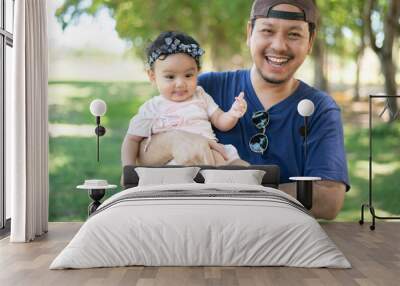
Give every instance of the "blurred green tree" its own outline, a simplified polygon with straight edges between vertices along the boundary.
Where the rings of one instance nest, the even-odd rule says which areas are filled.
[[[116,21],[116,30],[121,38],[130,41],[136,54],[143,57],[143,51],[149,40],[155,38],[160,31],[175,30],[185,31],[195,37],[206,50],[206,54],[210,59],[215,69],[219,70],[224,68],[225,64],[232,59],[237,59],[239,66],[246,47],[246,24],[252,1],[234,0],[200,0],[196,1],[190,0],[101,0],[84,1],[74,0],[65,0],[61,7],[55,12],[58,19],[64,29],[70,24],[77,20],[81,14],[86,13],[94,16],[100,9],[107,8],[112,16]]]
[[[317,37],[313,49],[315,86],[323,90],[328,90],[328,81],[329,75],[326,66],[328,54],[339,55],[341,59],[353,60],[357,63],[357,67],[355,89],[355,94],[356,100],[359,96],[359,78],[360,72],[359,67],[363,52],[365,48],[363,10],[364,0],[332,0],[328,1],[324,0],[314,0],[320,11],[319,26]]]
[[[56,16],[64,29],[69,25],[78,20],[80,15],[84,13],[94,15],[100,10],[106,8],[116,21],[116,30],[121,38],[130,41],[137,55],[144,57],[143,51],[149,40],[154,38],[160,31],[171,30],[183,30],[198,39],[207,52],[206,56],[211,60],[214,69],[219,70],[231,66],[233,61],[237,66],[244,66],[248,55],[245,39],[246,35],[246,26],[252,1],[234,0],[145,0],[89,0],[85,1],[75,0],[64,0],[63,4],[57,11]],[[339,55],[341,59],[355,60],[357,67],[355,90],[355,99],[359,99],[359,87],[360,63],[366,44],[366,34],[372,39],[371,46],[377,52],[382,64],[382,70],[385,77],[386,93],[395,94],[394,68],[390,61],[396,29],[390,27],[396,25],[395,19],[398,19],[399,1],[393,0],[314,0],[320,10],[320,19],[319,28],[312,55],[314,59],[314,77],[316,87],[324,90],[328,89],[328,77],[326,65],[328,54]],[[371,17],[375,17],[376,27],[366,30],[371,25]],[[399,22],[396,30],[400,30]]]
[[[364,16],[370,45],[379,58],[381,63],[381,68],[385,81],[385,91],[387,95],[397,95],[396,72],[396,66],[394,62],[393,50],[395,45],[395,41],[400,29],[400,0],[367,0],[365,3]],[[387,104],[391,112],[389,113],[390,117],[389,121],[392,122],[396,117],[398,111],[398,107],[396,98],[387,98]]]

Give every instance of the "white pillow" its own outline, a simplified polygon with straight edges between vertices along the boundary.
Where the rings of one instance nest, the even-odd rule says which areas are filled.
[[[200,169],[199,167],[193,167],[171,168],[154,168],[138,167],[134,169],[137,173],[139,178],[138,186],[154,185],[177,184],[191,183],[195,183],[194,179]]]
[[[206,183],[227,183],[244,184],[257,185],[261,185],[264,176],[266,172],[262,170],[226,170],[210,169],[206,169],[206,170],[199,171],[204,178]]]

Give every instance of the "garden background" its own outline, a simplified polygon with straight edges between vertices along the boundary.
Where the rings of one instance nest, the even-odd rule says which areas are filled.
[[[50,174],[50,221],[77,221],[86,219],[89,199],[86,193],[74,188],[88,178],[103,178],[118,185],[121,173],[120,148],[130,119],[145,100],[157,93],[149,83],[144,70],[143,51],[148,41],[164,30],[182,30],[197,38],[206,51],[202,71],[245,68],[250,66],[249,54],[245,42],[245,29],[252,1],[236,0],[84,0],[58,0],[48,2],[48,11],[50,58],[49,82]],[[395,0],[316,0],[321,12],[319,33],[312,54],[298,72],[296,76],[306,82],[330,93],[342,108],[348,164],[352,189],[346,195],[345,205],[336,220],[355,221],[359,219],[361,204],[368,200],[368,95],[374,93],[396,94],[400,80],[400,2]],[[374,199],[378,215],[400,215],[400,115],[397,119],[398,101],[394,100],[388,102],[376,100],[373,107],[374,137],[373,158],[373,175]],[[97,163],[96,156],[95,118],[89,113],[89,103],[97,97],[107,102],[107,113],[101,120],[107,131],[101,139],[101,161]],[[392,109],[379,116],[388,103]],[[119,192],[120,188],[107,195]]]

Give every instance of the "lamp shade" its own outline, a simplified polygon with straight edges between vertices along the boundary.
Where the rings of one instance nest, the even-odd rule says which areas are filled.
[[[312,101],[307,99],[304,99],[299,102],[297,107],[298,113],[302,116],[306,117],[311,116],[314,112],[315,108],[314,105]]]
[[[92,101],[90,105],[90,111],[93,116],[102,116],[106,113],[107,107],[106,103],[102,100],[100,99],[96,99]]]

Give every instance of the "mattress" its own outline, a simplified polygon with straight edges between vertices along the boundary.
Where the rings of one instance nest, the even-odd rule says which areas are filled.
[[[350,263],[323,230],[319,224],[299,202],[283,192],[273,188],[255,185],[223,184],[205,184],[192,183],[158,186],[143,186],[127,189],[107,199],[99,208],[82,226],[75,236],[50,265],[50,269],[112,267],[137,265],[152,266],[276,266],[350,268]]]

